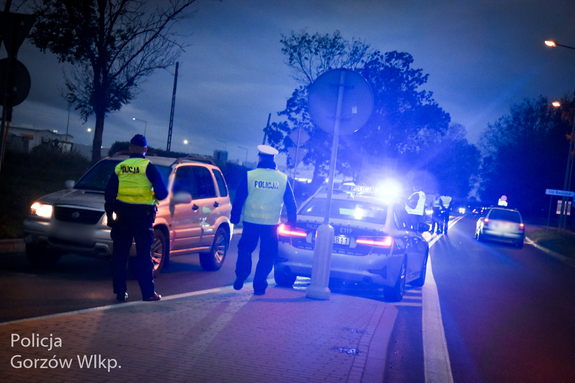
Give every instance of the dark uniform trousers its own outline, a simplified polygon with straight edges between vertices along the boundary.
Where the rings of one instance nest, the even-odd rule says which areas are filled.
[[[241,238],[238,244],[238,259],[236,265],[236,275],[238,280],[245,281],[251,273],[252,265],[252,253],[256,248],[259,240],[261,240],[260,245],[259,259],[256,268],[253,285],[255,291],[265,291],[268,285],[267,278],[273,268],[278,252],[278,235],[277,230],[279,225],[262,225],[243,221],[243,230]]]
[[[151,254],[151,247],[154,240],[153,225],[155,213],[151,212],[145,212],[139,211],[135,213],[123,213],[117,212],[117,218],[111,232],[111,236],[113,240],[113,256],[111,264],[113,277],[113,288],[115,294],[121,294],[127,292],[127,268],[129,255],[132,244],[135,239],[136,246],[136,267],[135,271],[143,297],[148,297],[153,295],[155,291],[153,276],[153,264]]]

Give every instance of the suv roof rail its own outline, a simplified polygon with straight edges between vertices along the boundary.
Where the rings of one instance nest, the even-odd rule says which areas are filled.
[[[211,159],[206,157],[196,156],[186,156],[188,157],[183,157],[177,158],[174,162],[174,164],[179,164],[186,160],[204,163],[208,164],[215,165],[215,162]]]

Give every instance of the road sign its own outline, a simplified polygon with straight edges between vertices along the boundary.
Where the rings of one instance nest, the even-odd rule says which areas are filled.
[[[27,97],[29,93],[31,85],[31,80],[30,75],[26,67],[22,63],[17,60],[13,59],[11,71],[12,85],[9,91],[10,99],[9,106],[16,106],[23,102]],[[0,62],[0,89],[4,92],[6,81],[9,80],[7,71],[8,67],[8,59],[2,59]],[[0,97],[0,105],[4,106],[4,97]]]
[[[335,69],[324,73],[310,87],[308,102],[311,119],[317,126],[328,133],[333,134],[336,120],[338,117],[339,127],[338,134],[350,134],[362,127],[368,120],[372,113],[374,105],[374,98],[372,90],[367,80],[357,73],[346,69]],[[335,117],[338,110],[338,101],[340,105],[340,116]],[[340,83],[343,78],[343,84]]]
[[[546,189],[546,195],[550,195],[568,197],[575,197],[575,192],[571,191],[558,190],[554,189]]]

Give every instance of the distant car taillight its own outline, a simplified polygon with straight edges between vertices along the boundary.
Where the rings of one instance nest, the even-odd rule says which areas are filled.
[[[278,234],[283,236],[294,237],[307,237],[307,233],[305,231],[301,231],[296,229],[292,229],[284,224],[281,224],[278,229]]]
[[[524,223],[520,223],[519,226],[519,228],[522,232],[525,228],[525,227]]]
[[[358,244],[370,246],[375,246],[388,248],[392,246],[393,244],[393,237],[389,236],[387,236],[382,239],[366,239],[360,238],[356,239],[356,243]]]

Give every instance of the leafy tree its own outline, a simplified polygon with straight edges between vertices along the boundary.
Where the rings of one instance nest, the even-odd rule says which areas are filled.
[[[34,10],[37,20],[30,36],[33,43],[43,51],[48,50],[57,55],[60,62],[65,62],[72,65],[65,77],[67,101],[78,110],[85,122],[91,115],[95,115],[95,132],[93,141],[92,162],[99,160],[103,134],[105,116],[127,104],[137,95],[139,84],[157,69],[165,69],[173,65],[185,47],[178,43],[173,28],[179,21],[190,17],[189,9],[194,0],[173,0],[157,2],[158,7],[150,11],[145,0],[43,0],[35,3]]]
[[[569,143],[565,138],[570,129],[570,122],[562,118],[561,114],[551,108],[548,98],[541,96],[536,99],[526,99],[522,102],[511,106],[510,113],[500,118],[493,124],[489,124],[480,142],[485,154],[481,174],[480,196],[483,201],[495,204],[502,195],[507,195],[510,207],[517,207],[528,216],[546,215],[550,198],[545,195],[545,188],[562,189],[565,169],[565,156]]]
[[[411,168],[420,166],[432,144],[447,132],[450,119],[449,114],[443,111],[432,98],[432,93],[418,89],[427,82],[428,75],[423,74],[421,69],[412,69],[413,59],[410,54],[403,52],[389,52],[384,54],[373,50],[366,44],[358,40],[346,41],[337,30],[331,35],[309,35],[305,30],[299,33],[292,32],[291,37],[282,36],[283,52],[288,58],[286,64],[292,68],[295,78],[301,84],[287,101],[286,108],[277,115],[286,117],[287,121],[272,124],[270,129],[274,133],[268,135],[269,142],[282,150],[295,145],[286,136],[297,129],[301,129],[310,135],[310,140],[303,145],[308,151],[303,163],[314,165],[314,183],[319,183],[320,176],[326,173],[331,152],[332,139],[329,134],[315,127],[310,120],[308,108],[308,89],[315,79],[330,69],[344,68],[353,70],[365,77],[372,87],[375,98],[374,112],[366,125],[355,133],[340,138],[338,170],[356,181],[360,178],[361,163],[366,156],[395,164],[393,170],[404,173]]]

